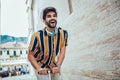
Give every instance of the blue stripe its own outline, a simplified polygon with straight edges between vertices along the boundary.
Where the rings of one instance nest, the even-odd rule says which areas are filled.
[[[56,56],[58,54],[60,42],[60,27],[58,30],[58,34],[56,47]]]
[[[41,62],[44,58],[44,54],[43,54],[40,59],[41,60],[37,60],[37,62]]]
[[[45,64],[44,64],[40,67],[43,68],[45,67]]]
[[[41,47],[44,55],[44,38],[43,31],[40,31],[40,35]]]
[[[47,33],[45,29],[44,33],[46,37],[47,35]]]
[[[37,58],[37,57],[40,52],[40,48],[37,49],[39,50],[35,53],[34,57]]]
[[[33,52],[35,49],[35,47],[37,43],[37,38],[35,37],[34,43],[32,49]]]
[[[64,37],[68,38],[68,34],[66,30],[62,30],[64,31]]]
[[[64,36],[65,42],[65,46],[67,46],[67,44],[68,34],[66,30],[64,30]]]

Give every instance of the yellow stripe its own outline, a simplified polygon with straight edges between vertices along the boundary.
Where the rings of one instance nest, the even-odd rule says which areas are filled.
[[[38,45],[41,50],[40,44],[41,46],[40,39],[40,33],[38,31],[36,34],[38,42]]]
[[[64,34],[63,30],[60,30],[60,38],[61,36],[60,41],[60,47],[61,49],[64,45],[65,47],[64,40]]]
[[[38,44],[41,52],[41,43],[40,38],[40,34],[39,31],[37,35],[38,40]],[[36,60],[40,60],[40,59],[43,54],[40,52],[36,59]]]
[[[56,55],[56,51],[57,43],[57,37],[59,36],[55,35],[54,38],[54,50],[53,61],[56,62],[55,59]]]
[[[45,63],[47,60],[49,56],[48,51],[49,47],[48,46],[48,36],[44,36],[44,58],[41,62]]]
[[[35,38],[36,36],[37,38],[37,32],[33,34],[32,37],[31,42],[29,48],[29,50],[32,50]],[[33,52],[33,56],[36,52],[36,48],[35,49]],[[38,41],[36,45],[36,46],[34,47],[38,47],[39,43],[38,45]]]
[[[42,52],[40,52],[36,59],[36,60],[40,60],[41,56],[43,55]]]
[[[38,62],[38,64],[41,68],[42,63],[40,62]]]
[[[32,36],[29,48],[29,50],[33,50],[32,49],[34,42],[35,36],[35,32]]]

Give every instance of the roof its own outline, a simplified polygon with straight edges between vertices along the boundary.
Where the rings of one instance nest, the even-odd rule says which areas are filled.
[[[9,42],[1,44],[0,43],[0,48],[3,49],[27,49],[28,47],[28,43],[18,42]]]

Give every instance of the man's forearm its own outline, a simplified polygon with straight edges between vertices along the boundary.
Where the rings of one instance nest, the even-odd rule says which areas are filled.
[[[38,69],[39,71],[40,67],[37,63],[34,57],[35,56],[33,56],[31,51],[29,51],[28,58],[28,59],[32,65],[37,71]]]
[[[61,53],[58,59],[57,65],[62,65],[63,61],[65,57],[65,54]]]
[[[60,54],[57,62],[57,65],[62,65],[63,61],[65,57],[66,48],[65,47],[60,50]]]

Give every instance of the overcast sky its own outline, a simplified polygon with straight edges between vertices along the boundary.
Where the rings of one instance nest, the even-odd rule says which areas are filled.
[[[27,0],[1,0],[1,32],[2,36],[4,34],[18,37],[21,36],[27,36],[28,34],[28,23],[27,18],[26,7],[27,9],[25,2]]]

